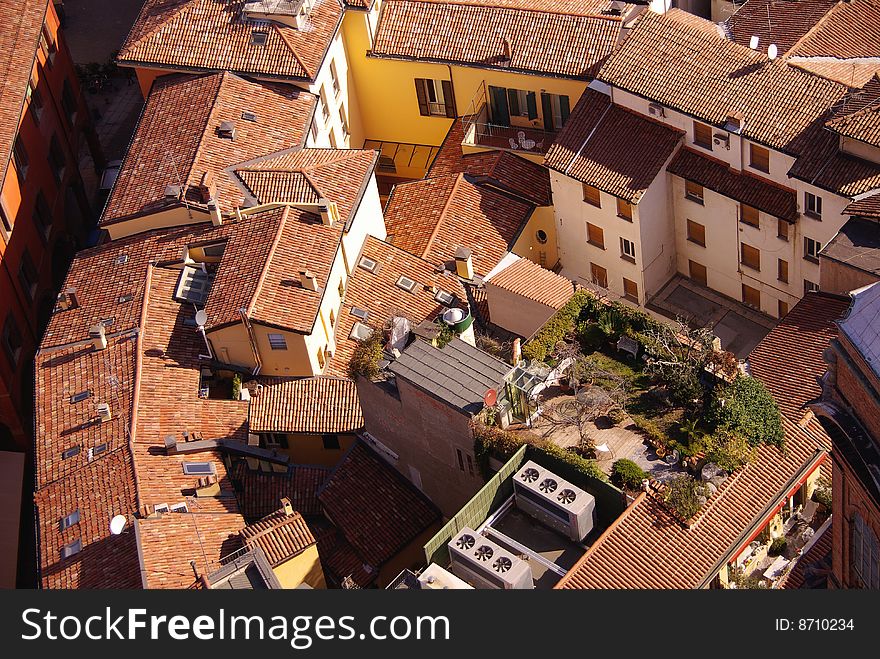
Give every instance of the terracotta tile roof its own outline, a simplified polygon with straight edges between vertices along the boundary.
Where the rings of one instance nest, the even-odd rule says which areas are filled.
[[[285,148],[303,145],[316,103],[315,96],[289,85],[245,80],[229,72],[197,76],[185,75],[162,76],[156,81],[146,103],[128,151],[102,215],[102,224],[106,225],[133,216],[148,214],[187,203],[205,208],[198,187],[206,173],[216,187],[216,197],[222,211],[227,212],[242,204],[244,195],[237,179],[226,171],[230,166]],[[235,139],[222,138],[217,130],[223,121],[233,121],[235,126]],[[183,185],[184,189],[179,198],[164,196],[168,185]],[[256,121],[242,119],[244,112],[253,112]]]
[[[728,164],[703,155],[685,146],[676,155],[666,169],[671,173],[701,185],[725,196],[787,221],[793,222],[799,217],[796,191],[758,177],[747,172],[738,172],[731,168]]]
[[[245,526],[243,518],[236,514],[189,513],[166,513],[136,521],[139,552],[143,561],[143,581],[146,588],[178,589],[190,587],[197,580],[190,562],[194,561],[199,575],[209,575],[221,567],[221,560],[242,547],[242,541],[239,534]]]
[[[545,164],[549,167],[631,203],[637,203],[660,172],[682,138],[682,132],[613,104],[607,95],[589,89],[584,92],[563,129],[545,157]]]
[[[791,57],[787,60],[792,66],[850,87],[858,88],[869,82],[880,70],[880,59],[874,58],[866,60],[841,60],[830,58],[807,58]]]
[[[34,497],[37,513],[40,572],[42,588],[56,589],[141,588],[141,578],[134,534],[131,530],[118,536],[110,535],[109,522],[116,514],[127,514],[137,509],[132,461],[128,448],[122,447],[94,460],[62,479],[39,488]],[[82,542],[82,551],[69,558],[61,558],[61,547],[78,540]],[[79,522],[62,531],[60,520],[76,511],[79,515]]]
[[[327,373],[347,378],[348,366],[358,341],[350,336],[356,322],[365,322],[368,326],[382,325],[393,316],[404,316],[413,324],[433,319],[448,308],[438,301],[432,287],[455,296],[454,306],[458,306],[468,298],[458,278],[449,271],[438,272],[432,264],[401,249],[368,235],[362,250],[362,255],[380,264],[374,273],[360,267],[354,267],[348,282],[336,329],[337,343],[336,351],[327,368]],[[402,289],[395,284],[403,275],[417,282],[416,288],[411,292]],[[355,308],[368,312],[367,320],[363,321],[351,313]]]
[[[121,64],[199,72],[227,70],[237,73],[254,74],[275,78],[313,81],[341,24],[343,8],[336,0],[315,3],[309,16],[307,29],[301,30],[276,22],[254,22],[244,17],[242,11],[246,0],[146,0],[118,56]],[[253,30],[266,31],[267,37],[264,46],[251,43]]]
[[[381,566],[440,518],[439,510],[392,467],[386,463],[361,442],[357,442],[349,451],[319,492],[319,499],[326,515],[363,559],[375,569]]]
[[[611,15],[611,8],[612,0],[417,0],[428,2],[443,2],[447,4],[464,5],[479,7],[502,8],[565,14],[576,16],[594,16]]]
[[[880,188],[880,164],[846,154],[839,149],[840,136],[826,129],[814,135],[813,139],[790,169],[788,175],[843,196],[854,197]]]
[[[281,509],[246,527],[240,532],[246,546],[250,548],[261,548],[270,564],[274,567],[301,553],[317,543],[305,520],[298,511],[289,516]]]
[[[534,205],[495,189],[475,184],[463,174],[451,174],[395,186],[386,206],[385,217],[389,242],[426,260],[438,264],[452,261],[456,248],[463,246],[473,250],[473,263],[476,274],[484,274],[493,268],[510,249],[534,210]]]
[[[265,382],[259,394],[250,398],[248,422],[249,431],[253,433],[273,432],[294,433],[350,433],[363,427],[364,422],[354,382],[345,378],[323,377],[299,379],[273,380]]]
[[[492,151],[463,154],[461,144],[464,138],[463,123],[469,120],[467,116],[453,122],[426,176],[431,178],[460,173],[468,174],[475,183],[498,188],[504,191],[522,198],[538,206],[547,206],[552,204],[549,172],[545,167],[525,158],[520,157],[507,151]]]
[[[805,298],[767,335],[750,355],[751,373],[765,383],[780,405],[786,442],[784,452],[766,445],[759,447],[755,461],[732,474],[703,508],[695,525],[686,529],[652,496],[643,494],[622,514],[556,587],[563,588],[693,588],[704,586],[721,562],[749,542],[749,534],[786,500],[795,478],[820,465],[827,457],[820,435],[825,436],[814,420],[804,429],[797,423],[803,415],[800,410],[802,403],[818,395],[819,389],[815,380],[824,349],[835,332],[834,322],[844,309],[836,298],[823,295],[810,295]]]
[[[875,147],[880,147],[880,79],[875,75],[860,91],[859,97],[845,109],[838,113],[839,115],[827,122],[826,126],[840,135],[867,143]],[[880,56],[880,45],[878,45],[878,56]],[[880,60],[878,60],[878,69],[880,69]]]
[[[779,405],[781,412],[797,424],[803,416],[808,402],[821,396],[821,387],[818,381],[828,369],[822,357],[823,352],[838,333],[832,321],[841,317],[848,307],[848,299],[825,294],[810,293],[791,309],[789,313],[756,347],[750,354],[748,362],[751,374],[764,382]]]
[[[743,137],[796,156],[812,138],[827,110],[847,92],[844,86],[810,74],[791,66],[782,58],[771,61],[763,54],[730,41],[723,37],[712,23],[673,8],[662,16],[648,11],[637,23],[627,39],[605,63],[597,77],[604,82],[663,104],[716,126],[723,126],[731,112],[741,112],[744,118]]]
[[[749,0],[738,9],[725,23],[730,39],[743,46],[748,46],[752,36],[759,36],[759,49],[765,52],[767,47],[772,43],[777,45],[779,54],[784,54],[803,38],[829,10],[837,4],[839,0]]]
[[[827,583],[827,576],[831,570],[831,558],[833,538],[831,522],[829,523],[813,541],[812,546],[799,557],[789,573],[784,577],[779,586],[786,589],[819,588],[825,587]]]
[[[335,527],[328,523],[317,520],[311,520],[310,526],[316,538],[320,560],[326,576],[330,577],[337,584],[341,584],[345,578],[350,577],[360,588],[366,588],[372,585],[378,573],[377,569],[369,569],[362,558]]]
[[[576,289],[571,281],[524,258],[518,258],[515,262],[486,281],[494,286],[556,309],[561,308],[570,298]]]
[[[845,214],[864,217],[876,218],[880,218],[880,192],[879,192],[863,198],[848,205],[844,210]]]
[[[293,465],[284,473],[271,472],[267,473],[250,469],[245,460],[235,460],[231,469],[231,475],[235,483],[241,511],[247,520],[256,521],[278,509],[281,499],[285,497],[290,499],[295,510],[307,516],[321,515],[322,511],[317,495],[318,489],[326,480],[330,472],[330,468],[307,465]]]
[[[849,0],[842,2],[838,2],[810,32],[791,51],[792,55],[803,57],[831,57],[842,59],[869,57],[877,57],[880,38],[880,0]]]
[[[17,134],[25,99],[26,92],[33,68],[44,18],[48,7],[48,0],[0,0],[0,23],[4,26],[0,33],[0,155],[3,159],[3,172],[0,183],[8,170],[6,165],[10,158],[15,138]]]
[[[584,79],[594,77],[602,61],[615,49],[621,30],[620,16],[580,16],[514,7],[481,6],[406,0],[389,0],[384,6],[372,52],[373,56],[437,61],[555,75]],[[511,57],[509,64],[505,62],[504,39],[509,42]]]

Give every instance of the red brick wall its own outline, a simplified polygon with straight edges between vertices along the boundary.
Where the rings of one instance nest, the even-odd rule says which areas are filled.
[[[875,440],[880,437],[880,406],[878,406],[876,396],[879,392],[873,391],[865,386],[864,379],[859,376],[843,358],[839,358],[836,371],[838,395],[842,398],[847,407],[851,409]]]
[[[838,585],[845,588],[856,587],[851,576],[851,520],[856,512],[862,516],[878,537],[880,537],[880,510],[862,486],[859,480],[845,462],[835,456],[833,478],[833,521],[832,525],[833,539],[833,575]]]

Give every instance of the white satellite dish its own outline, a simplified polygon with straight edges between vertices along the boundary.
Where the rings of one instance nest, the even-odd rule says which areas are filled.
[[[767,53],[769,60],[774,60],[777,56],[778,52],[776,44],[769,44]]]
[[[111,519],[110,526],[110,530],[112,535],[117,535],[121,534],[125,527],[127,523],[127,519],[125,515],[120,514],[115,516]]]
[[[195,316],[195,320],[196,324],[200,327],[204,327],[208,320],[208,316],[205,310],[201,309],[196,312]]]
[[[759,36],[755,35],[753,35],[750,40],[750,44],[749,45],[751,49],[755,50],[758,48],[759,42]]]

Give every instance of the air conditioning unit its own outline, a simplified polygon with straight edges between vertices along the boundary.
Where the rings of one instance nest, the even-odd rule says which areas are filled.
[[[715,133],[713,136],[713,143],[717,146],[721,146],[725,148],[729,148],[730,138],[728,133]]]
[[[665,118],[665,109],[662,105],[655,103],[650,103],[648,107],[649,115],[660,118]]]
[[[465,527],[451,539],[448,545],[452,573],[476,588],[485,589],[533,589],[534,584],[531,568],[527,562],[469,528]]]
[[[517,507],[544,524],[560,532],[574,541],[580,542],[591,532],[595,524],[595,499],[592,495],[562,479],[552,472],[532,461],[528,461],[515,476],[514,481],[515,502]]]

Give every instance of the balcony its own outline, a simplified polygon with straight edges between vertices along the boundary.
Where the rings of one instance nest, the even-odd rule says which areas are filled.
[[[557,133],[532,127],[506,126],[492,123],[485,103],[477,114],[462,117],[464,132],[463,146],[480,147],[485,149],[504,150],[518,153],[525,156],[532,156],[542,159],[556,138]]]

